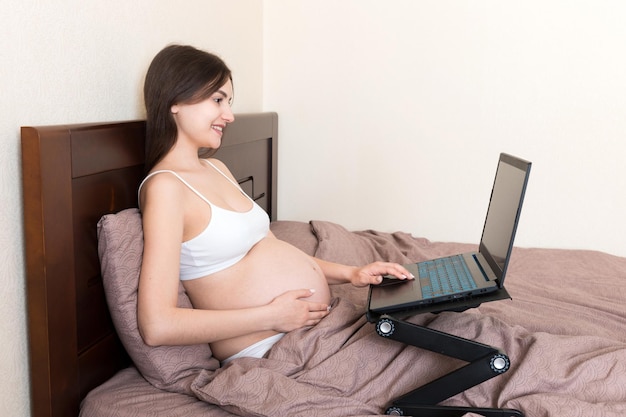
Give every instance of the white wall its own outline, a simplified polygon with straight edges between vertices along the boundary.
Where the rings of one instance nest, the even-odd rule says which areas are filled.
[[[626,2],[533,0],[520,2],[501,1],[329,0],[305,1],[265,0],[264,107],[280,114],[280,218],[333,220],[352,229],[406,230],[433,240],[478,242],[499,152],[506,151],[530,160],[534,163],[516,244],[526,246],[601,249],[624,257],[626,228],[626,52]]]
[[[176,42],[187,43],[216,52],[224,58],[234,72],[236,89],[235,112],[260,111],[262,102],[262,3],[254,0],[231,2],[216,0],[189,0],[174,2],[167,0],[115,0],[103,1],[67,0],[51,2],[28,0],[2,0],[0,21],[0,247],[0,416],[20,417],[29,415],[28,361],[25,316],[25,291],[21,191],[20,126],[76,122],[124,120],[144,117],[141,90],[145,71],[153,55],[167,44]]]

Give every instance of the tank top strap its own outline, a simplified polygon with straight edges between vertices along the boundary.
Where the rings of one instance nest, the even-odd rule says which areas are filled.
[[[172,174],[177,178],[193,192],[204,201],[212,207],[213,207],[210,201],[191,185],[178,174],[174,171],[170,170],[157,170],[147,175],[141,183],[138,189],[138,201],[140,201],[140,193],[143,186],[146,181],[150,178],[158,174],[163,173],[168,173]],[[222,172],[218,170],[220,173]]]
[[[244,192],[238,183],[234,181],[227,175],[221,170],[218,168],[211,162],[207,159],[201,159],[204,161],[223,176],[231,183],[245,196],[251,201],[253,201],[251,197],[246,193]]]

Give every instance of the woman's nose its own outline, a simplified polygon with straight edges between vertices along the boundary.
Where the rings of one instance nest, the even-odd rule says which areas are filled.
[[[227,106],[227,107],[223,114],[222,115],[223,120],[227,123],[232,123],[235,119],[234,114],[230,106]]]

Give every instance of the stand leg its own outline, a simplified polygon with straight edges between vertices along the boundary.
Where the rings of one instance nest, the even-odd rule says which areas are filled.
[[[496,348],[435,330],[396,319],[391,316],[385,315],[380,317],[376,325],[377,332],[380,336],[388,338],[468,362],[468,364],[412,391],[396,400],[386,413],[390,415],[406,415],[405,412],[418,411],[420,416],[435,417],[452,417],[461,416],[466,413],[473,412],[489,417],[524,417],[519,410],[502,409],[435,406],[440,402],[507,371],[511,365],[508,356]]]
[[[491,355],[470,363],[435,380],[416,389],[394,401],[394,405],[427,405],[436,404],[483,382],[507,371],[510,365],[508,357],[500,353],[496,353]]]
[[[467,407],[441,406],[412,406],[396,407],[394,406],[389,408],[386,412],[387,415],[398,416],[404,416],[437,417],[461,417],[468,413],[475,413],[487,417],[525,417],[519,410],[511,409],[477,408]]]

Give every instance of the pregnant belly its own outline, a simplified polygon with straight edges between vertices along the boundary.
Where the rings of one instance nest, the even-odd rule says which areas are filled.
[[[315,294],[305,300],[326,303],[330,303],[330,292],[326,279],[316,262],[300,250],[285,242],[272,237],[268,237],[257,243],[243,259],[235,265],[227,269],[203,278],[183,282],[195,308],[220,310],[250,308],[268,304],[276,297],[290,290],[305,289],[315,289]],[[216,342],[211,344],[214,355],[222,360],[261,340],[277,333],[265,331]]]

